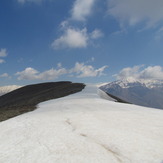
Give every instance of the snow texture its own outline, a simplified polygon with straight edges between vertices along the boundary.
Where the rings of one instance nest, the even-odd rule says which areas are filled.
[[[40,104],[37,110],[8,120],[0,123],[0,163],[79,163],[161,163],[163,160],[163,111],[158,109],[147,108],[129,104],[118,103],[100,98],[101,90],[99,94],[95,86],[88,85],[83,91],[63,98],[52,100]]]

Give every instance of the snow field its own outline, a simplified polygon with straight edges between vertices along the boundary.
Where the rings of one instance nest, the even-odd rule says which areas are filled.
[[[163,160],[163,111],[157,109],[147,108],[129,104],[118,103],[100,98],[101,94],[101,90],[97,92],[97,87],[89,85],[81,92],[62,98],[42,103],[39,105],[37,110],[22,115],[0,123],[0,162],[3,163],[74,163],[120,163],[161,163]],[[106,96],[102,92],[102,97]]]

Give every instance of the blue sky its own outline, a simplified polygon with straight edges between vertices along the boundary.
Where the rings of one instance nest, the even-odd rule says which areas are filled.
[[[128,78],[158,79],[163,80],[163,1],[161,0],[82,0],[1,0],[0,5],[0,86],[15,84],[21,85],[41,82],[67,80],[78,82],[92,83],[107,82],[119,79]]]

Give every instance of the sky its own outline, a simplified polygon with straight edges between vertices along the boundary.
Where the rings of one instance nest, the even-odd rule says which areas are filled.
[[[148,79],[154,79],[163,80],[163,0],[0,0],[0,86],[9,85],[23,85],[41,82],[58,81],[64,80],[68,81],[90,83],[111,82],[109,81],[120,80],[125,78]]]

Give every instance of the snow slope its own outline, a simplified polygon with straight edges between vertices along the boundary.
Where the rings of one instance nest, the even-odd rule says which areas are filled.
[[[0,87],[0,96],[1,96],[12,91],[17,89],[23,86],[12,85],[8,85],[10,86],[4,86]]]
[[[97,88],[94,86],[87,86],[82,92],[62,98],[49,101],[40,104],[38,109],[34,111],[11,119],[0,123],[0,162],[3,163],[79,163],[158,163],[163,163],[163,111],[155,109],[142,107],[134,105],[118,103],[100,98],[100,97],[97,93]]]

